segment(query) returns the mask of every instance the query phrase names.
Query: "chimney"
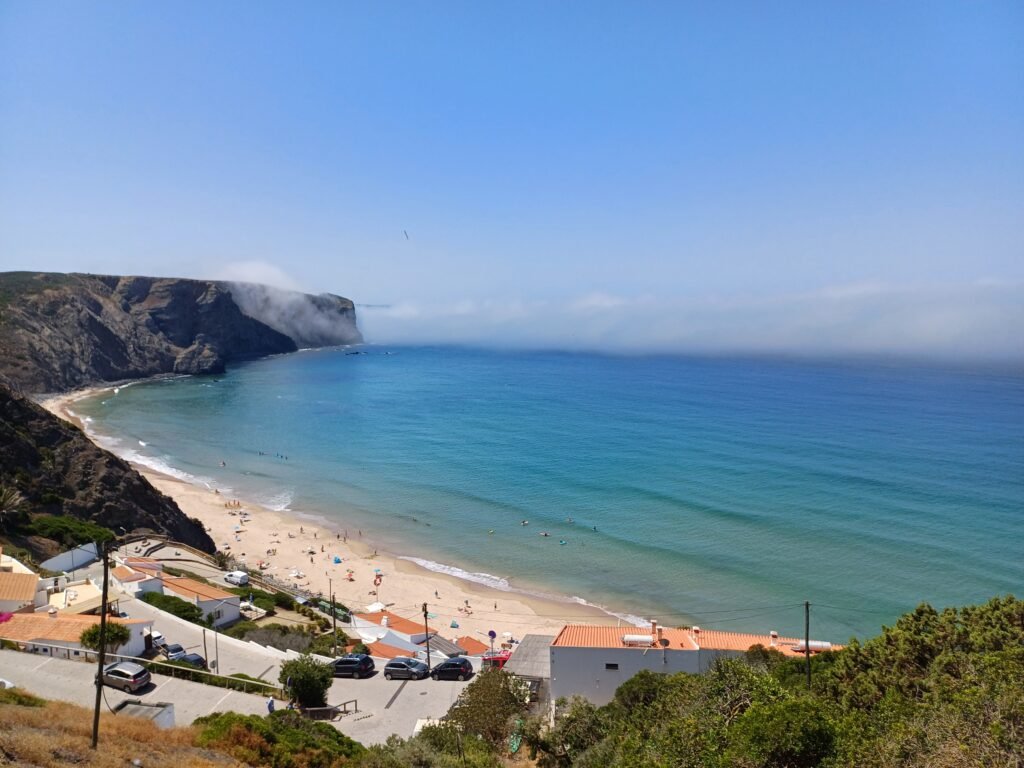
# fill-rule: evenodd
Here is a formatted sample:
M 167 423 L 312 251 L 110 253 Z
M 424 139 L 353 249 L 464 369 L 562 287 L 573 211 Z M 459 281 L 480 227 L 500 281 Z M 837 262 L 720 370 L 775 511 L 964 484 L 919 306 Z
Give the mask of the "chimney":
M 659 631 L 658 622 L 655 620 L 651 620 L 651 624 L 652 644 L 659 635 Z
M 381 619 L 381 624 L 383 627 L 387 627 L 389 618 L 387 615 L 383 615 Z
M 663 637 L 663 628 L 659 627 L 657 629 L 657 638 L 659 645 L 661 644 Z
M 779 636 L 777 631 L 772 630 L 769 634 L 770 638 L 770 647 L 777 647 L 778 636 Z
M 50 619 L 56 619 L 58 614 L 58 610 L 54 607 L 51 606 L 47 612 Z

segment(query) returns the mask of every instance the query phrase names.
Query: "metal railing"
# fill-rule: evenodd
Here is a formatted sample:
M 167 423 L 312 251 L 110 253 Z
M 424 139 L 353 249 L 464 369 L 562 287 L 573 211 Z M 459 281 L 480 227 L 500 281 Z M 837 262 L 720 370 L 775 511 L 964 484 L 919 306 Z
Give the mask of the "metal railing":
M 104 656 L 112 662 L 119 661 L 128 661 L 140 664 L 153 671 L 157 671 L 170 677 L 187 679 L 192 682 L 197 682 L 247 693 L 252 691 L 284 700 L 288 699 L 283 686 L 267 681 L 260 681 L 220 674 L 201 669 L 178 665 L 173 663 L 108 652 Z M 33 654 L 89 663 L 95 663 L 98 652 L 87 649 L 55 644 L 32 643 L 35 649 L 24 651 Z M 54 654 L 54 650 L 62 651 L 60 655 Z M 50 649 L 45 653 L 40 649 Z

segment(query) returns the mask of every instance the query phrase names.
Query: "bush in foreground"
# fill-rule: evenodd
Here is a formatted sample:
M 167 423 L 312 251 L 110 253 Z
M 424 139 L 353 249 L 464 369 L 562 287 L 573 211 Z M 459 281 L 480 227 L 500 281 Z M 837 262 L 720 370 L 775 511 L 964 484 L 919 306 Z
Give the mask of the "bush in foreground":
M 283 710 L 266 717 L 228 712 L 201 717 L 193 723 L 199 730 L 196 740 L 196 745 L 216 749 L 250 765 L 274 768 L 327 768 L 352 764 L 365 751 L 363 747 L 328 724 L 311 721 L 293 711 Z
M 330 665 L 320 662 L 308 655 L 304 655 L 297 659 L 288 661 L 283 664 L 280 671 L 279 680 L 291 696 L 303 707 L 322 707 L 326 705 L 326 693 L 333 681 L 333 670 Z

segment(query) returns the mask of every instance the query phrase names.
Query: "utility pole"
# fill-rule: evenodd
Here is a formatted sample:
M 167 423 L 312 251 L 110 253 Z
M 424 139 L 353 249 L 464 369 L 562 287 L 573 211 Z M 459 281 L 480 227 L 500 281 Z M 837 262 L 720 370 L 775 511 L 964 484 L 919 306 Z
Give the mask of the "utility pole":
M 428 668 L 431 667 L 431 656 L 429 639 L 430 641 L 429 629 L 427 621 L 428 611 L 426 601 L 422 605 L 426 638 L 427 662 Z
M 103 577 L 98 659 L 98 668 L 96 676 L 96 692 L 93 721 L 92 742 L 91 747 L 95 751 L 98 747 L 99 717 L 103 691 L 103 672 L 105 661 L 107 613 L 109 564 L 107 542 L 98 542 L 98 548 L 101 554 L 103 563 Z
M 811 670 L 809 628 L 810 606 L 809 601 L 805 601 L 805 656 L 806 678 L 807 689 L 811 690 Z

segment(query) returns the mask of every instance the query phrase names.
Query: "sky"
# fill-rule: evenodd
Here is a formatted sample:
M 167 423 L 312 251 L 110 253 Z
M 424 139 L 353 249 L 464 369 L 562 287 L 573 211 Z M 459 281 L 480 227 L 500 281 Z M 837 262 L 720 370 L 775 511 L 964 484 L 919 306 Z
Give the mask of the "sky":
M 303 2 L 45 2 L 0 0 L 0 269 L 254 280 L 353 298 L 367 340 L 385 343 L 462 343 L 631 350 L 902 355 L 1024 361 L 1024 3 L 1010 2 L 801 3 Z

